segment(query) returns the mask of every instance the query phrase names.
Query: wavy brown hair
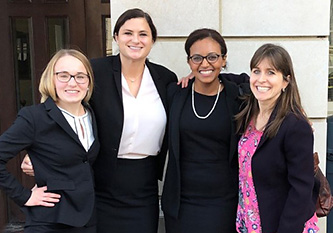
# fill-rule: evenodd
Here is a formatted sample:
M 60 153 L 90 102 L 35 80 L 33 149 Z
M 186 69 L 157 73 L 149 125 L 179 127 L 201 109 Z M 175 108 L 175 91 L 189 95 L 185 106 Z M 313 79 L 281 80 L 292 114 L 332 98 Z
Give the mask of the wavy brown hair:
M 294 113 L 297 117 L 306 119 L 306 116 L 303 110 L 293 68 L 292 60 L 288 52 L 280 46 L 272 44 L 264 44 L 255 52 L 251 60 L 250 65 L 251 70 L 259 65 L 262 60 L 267 59 L 270 64 L 278 71 L 282 73 L 283 77 L 288 83 L 288 85 L 278 98 L 272 108 L 274 116 L 274 118 L 265 128 L 265 135 L 269 138 L 276 136 L 281 125 L 287 114 Z M 251 120 L 259 114 L 259 106 L 257 100 L 252 93 L 244 97 L 243 110 L 235 116 L 237 127 L 237 132 L 241 134 L 244 133 Z

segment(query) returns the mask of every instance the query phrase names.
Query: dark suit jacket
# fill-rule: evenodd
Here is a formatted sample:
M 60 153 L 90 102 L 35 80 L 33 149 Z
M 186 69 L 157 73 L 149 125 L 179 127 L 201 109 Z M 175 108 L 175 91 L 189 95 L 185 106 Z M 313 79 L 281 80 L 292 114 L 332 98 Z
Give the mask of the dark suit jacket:
M 27 217 L 27 225 L 34 222 L 61 223 L 79 227 L 86 225 L 93 215 L 95 198 L 93 177 L 91 164 L 94 162 L 99 150 L 99 144 L 97 134 L 97 129 L 94 115 L 91 110 L 93 118 L 93 129 L 95 140 L 88 152 L 86 152 L 77 135 L 72 129 L 57 106 L 50 97 L 44 103 L 34 106 L 25 107 L 21 109 L 13 125 L 4 133 L 0 136 L 0 185 L 6 192 L 18 205 L 23 206 L 30 197 L 31 193 L 30 189 L 24 188 L 6 169 L 6 163 L 21 151 L 26 149 L 34 166 L 35 180 L 38 187 L 47 186 L 48 191 L 61 194 L 60 202 L 55 204 L 52 208 L 39 206 L 29 207 L 22 207 Z
M 98 126 L 99 128 L 99 136 L 101 144 L 101 150 L 94 166 L 96 182 L 96 191 L 108 192 L 111 187 L 109 182 L 112 182 L 113 173 L 116 169 L 116 164 L 120 141 L 123 128 L 123 123 L 124 119 L 122 93 L 121 76 L 121 66 L 120 55 L 94 59 L 91 62 L 93 68 L 95 79 L 95 89 L 92 97 L 91 104 L 95 112 Z M 165 67 L 146 61 L 146 64 L 150 72 L 165 109 L 167 110 L 166 95 L 166 90 L 169 83 L 178 81 L 176 75 Z M 166 135 L 160 152 L 158 155 L 159 167 L 159 178 L 162 178 L 164 164 L 167 148 Z
M 162 208 L 165 214 L 172 217 L 177 218 L 179 211 L 180 203 L 181 177 L 180 173 L 181 173 L 179 161 L 180 157 L 180 136 L 179 127 L 180 117 L 187 97 L 191 95 L 191 88 L 193 81 L 192 79 L 186 89 L 181 89 L 181 87 L 171 84 L 168 89 L 168 101 L 171 105 L 169 115 L 169 157 L 162 195 Z M 244 78 L 243 82 L 247 79 L 247 75 L 243 74 L 241 76 L 230 74 L 220 75 L 222 80 L 226 94 L 229 116 L 231 127 L 229 159 L 230 166 L 233 174 L 234 183 L 234 187 L 226 187 L 235 189 L 235 197 L 237 196 L 238 184 L 238 170 L 237 147 L 239 137 L 235 135 L 235 124 L 233 116 L 239 112 L 240 104 L 239 94 L 240 92 L 239 87 L 235 85 L 235 83 L 228 81 L 227 78 L 230 79 Z
M 312 217 L 315 211 L 314 204 L 315 196 L 313 199 L 314 175 L 313 148 L 313 135 L 311 127 L 305 119 L 299 119 L 293 114 L 288 114 L 282 124 L 275 138 L 269 139 L 263 136 L 252 158 L 252 168 L 253 178 L 257 196 L 263 233 L 283 233 L 287 232 L 302 233 L 304 228 L 304 224 L 308 219 Z M 274 119 L 274 111 L 270 120 Z

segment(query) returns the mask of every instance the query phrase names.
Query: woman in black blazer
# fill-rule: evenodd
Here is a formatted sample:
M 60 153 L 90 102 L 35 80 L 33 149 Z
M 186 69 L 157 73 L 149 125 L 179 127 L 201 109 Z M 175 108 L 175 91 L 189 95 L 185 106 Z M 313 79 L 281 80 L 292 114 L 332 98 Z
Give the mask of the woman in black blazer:
M 96 115 L 101 145 L 100 153 L 94 165 L 97 214 L 98 223 L 97 228 L 98 233 L 152 233 L 157 233 L 159 215 L 158 186 L 158 179 L 162 179 L 164 165 L 167 149 L 166 122 L 167 109 L 166 96 L 166 90 L 169 83 L 178 81 L 176 75 L 171 71 L 160 65 L 149 62 L 147 57 L 157 37 L 156 29 L 150 16 L 146 13 L 139 9 L 131 9 L 124 12 L 118 19 L 114 27 L 113 36 L 119 47 L 119 55 L 95 59 L 91 61 L 95 79 L 95 90 L 91 101 L 91 105 Z M 33 171 L 26 158 L 22 166 L 24 171 L 28 174 L 33 175 Z
M 5 191 L 23 210 L 26 215 L 26 224 L 24 232 L 29 233 L 47 232 L 88 233 L 96 232 L 94 181 L 92 171 L 92 164 L 96 158 L 99 148 L 95 118 L 91 109 L 87 103 L 93 90 L 93 80 L 92 71 L 88 60 L 83 54 L 75 50 L 60 50 L 50 61 L 42 75 L 39 88 L 42 95 L 41 104 L 23 108 L 19 111 L 18 116 L 13 125 L 0 136 L 0 185 Z M 22 186 L 6 169 L 6 163 L 24 149 L 29 153 L 34 169 L 36 186 L 30 190 Z
M 237 203 L 238 177 L 237 154 L 237 146 L 238 138 L 235 133 L 235 127 L 233 116 L 239 112 L 240 103 L 239 96 L 239 87 L 229 80 L 244 82 L 248 79 L 248 75 L 220 74 L 221 69 L 225 67 L 227 50 L 224 40 L 217 31 L 210 29 L 200 29 L 191 33 L 185 43 L 185 49 L 188 56 L 188 62 L 195 78 L 189 82 L 189 86 L 184 89 L 172 83 L 168 88 L 168 101 L 170 105 L 169 120 L 169 157 L 162 197 L 162 208 L 164 213 L 167 233 L 200 233 L 204 232 L 215 233 L 235 232 L 235 223 Z
M 119 55 L 91 60 L 96 82 L 91 104 L 96 114 L 97 123 L 99 128 L 99 137 L 101 141 L 101 150 L 94 166 L 95 175 L 98 224 L 98 233 L 157 233 L 159 214 L 158 189 L 158 178 L 162 178 L 164 162 L 166 156 L 167 146 L 165 133 L 167 104 L 166 103 L 166 88 L 169 83 L 178 81 L 176 75 L 165 67 L 149 62 L 147 57 L 156 39 L 156 29 L 149 15 L 139 9 L 130 9 L 123 13 L 118 19 L 114 27 L 113 36 L 119 47 Z
M 302 107 L 293 69 L 292 61 L 287 51 L 279 46 L 271 44 L 265 44 L 258 49 L 252 58 L 250 65 L 251 69 L 250 86 L 252 93 L 247 100 L 244 110 L 237 115 L 239 131 L 243 134 L 239 142 L 239 201 L 237 215 L 237 232 L 244 232 L 283 233 L 288 232 L 299 233 L 318 232 L 317 219 L 315 213 L 315 202 L 317 197 L 314 192 L 313 133 Z

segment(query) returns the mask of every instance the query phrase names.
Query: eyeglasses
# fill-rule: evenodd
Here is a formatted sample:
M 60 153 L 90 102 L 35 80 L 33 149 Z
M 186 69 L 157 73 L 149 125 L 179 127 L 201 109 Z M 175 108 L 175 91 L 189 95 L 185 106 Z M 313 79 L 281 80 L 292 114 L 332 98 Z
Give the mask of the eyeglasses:
M 194 55 L 189 57 L 190 61 L 191 59 L 194 64 L 201 64 L 205 58 L 210 64 L 216 63 L 220 56 L 223 56 L 223 54 L 221 54 L 211 53 L 206 56 L 204 56 L 197 54 Z
M 60 71 L 62 72 L 56 72 L 55 74 L 57 77 L 58 81 L 65 83 L 69 82 L 71 78 L 74 78 L 75 82 L 79 84 L 84 84 L 89 80 L 89 76 L 88 74 L 80 73 L 75 74 L 77 75 L 72 75 L 65 71 Z

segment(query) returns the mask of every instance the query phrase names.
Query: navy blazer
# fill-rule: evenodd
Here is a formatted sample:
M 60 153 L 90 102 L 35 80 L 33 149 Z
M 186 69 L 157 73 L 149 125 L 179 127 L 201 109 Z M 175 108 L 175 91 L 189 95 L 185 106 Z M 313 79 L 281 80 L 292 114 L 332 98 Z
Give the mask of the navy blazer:
M 188 87 L 184 89 L 176 85 L 171 84 L 168 89 L 168 101 L 171 105 L 169 115 L 169 157 L 162 195 L 162 209 L 165 214 L 175 218 L 179 217 L 178 216 L 180 205 L 181 186 L 180 173 L 181 173 L 180 166 L 180 137 L 179 126 L 182 110 L 187 99 L 191 94 L 191 87 L 194 80 L 190 80 Z M 230 167 L 234 178 L 233 182 L 234 186 L 228 188 L 233 188 L 235 191 L 235 201 L 238 194 L 237 192 L 238 188 L 238 168 L 237 149 L 238 137 L 235 132 L 235 127 L 234 115 L 239 112 L 241 102 L 239 98 L 240 88 L 233 82 L 228 81 L 228 79 L 236 81 L 241 78 L 242 82 L 247 81 L 248 77 L 246 74 L 237 75 L 231 74 L 224 74 L 219 76 L 223 83 L 226 95 L 229 117 L 231 126 L 230 145 L 229 157 Z
M 306 119 L 297 118 L 294 114 L 290 113 L 285 118 L 276 136 L 271 139 L 263 136 L 252 158 L 252 169 L 253 177 L 258 203 L 263 233 L 283 233 L 287 232 L 302 233 L 304 229 L 305 222 L 314 215 L 315 210 L 315 206 L 314 202 L 317 197 L 313 197 L 314 179 L 313 144 L 313 134 L 312 129 Z M 276 109 L 270 118 L 269 123 L 274 117 Z
M 95 139 L 88 152 L 83 147 L 78 137 L 52 99 L 48 98 L 44 103 L 37 105 L 23 108 L 19 111 L 18 116 L 13 125 L 5 132 L 0 136 L 0 184 L 7 194 L 11 198 L 20 206 L 22 206 L 27 218 L 26 224 L 28 225 L 34 222 L 59 223 L 80 227 L 86 225 L 91 219 L 93 215 L 95 198 L 93 175 L 91 166 L 97 156 L 99 149 L 99 144 L 96 123 L 94 115 L 90 108 L 86 106 L 92 114 L 92 119 L 93 131 Z M 9 160 L 17 155 L 22 149 L 27 151 L 33 164 L 35 176 L 35 181 L 38 187 L 47 186 L 47 191 L 61 194 L 60 202 L 56 203 L 54 207 L 45 207 L 41 206 L 27 207 L 24 205 L 31 196 L 31 191 L 21 185 L 17 179 L 6 170 L 6 164 Z
M 120 55 L 101 58 L 91 60 L 92 65 L 95 78 L 95 89 L 91 100 L 91 104 L 95 112 L 98 126 L 99 128 L 99 136 L 101 144 L 101 148 L 100 153 L 94 165 L 96 184 L 96 191 L 108 192 L 111 187 L 110 183 L 114 177 L 113 173 L 116 169 L 117 158 L 123 127 L 124 118 L 122 94 L 121 75 L 121 66 Z M 177 77 L 173 72 L 160 65 L 152 63 L 147 60 L 146 64 L 148 68 L 166 111 L 167 111 L 166 94 L 167 85 L 172 82 L 177 82 Z M 160 180 L 162 177 L 167 148 L 166 136 L 165 136 L 160 153 L 158 155 L 158 170 Z

